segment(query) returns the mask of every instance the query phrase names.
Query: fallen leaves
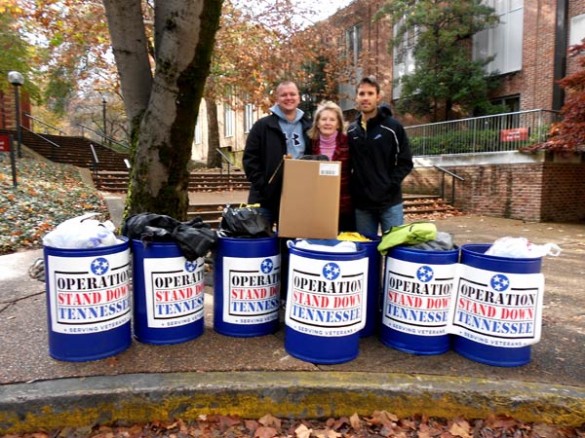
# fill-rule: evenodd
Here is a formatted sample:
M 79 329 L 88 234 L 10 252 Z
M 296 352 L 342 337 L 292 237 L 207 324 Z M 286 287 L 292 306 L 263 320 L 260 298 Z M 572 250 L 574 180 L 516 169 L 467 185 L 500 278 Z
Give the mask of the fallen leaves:
M 585 437 L 585 425 L 580 428 L 565 428 L 544 424 L 527 424 L 506 416 L 489 415 L 484 419 L 470 420 L 458 417 L 449 420 L 432 418 L 423 415 L 409 418 L 401 418 L 387 411 L 376 411 L 370 416 L 361 417 L 356 413 L 348 417 L 321 419 L 283 419 L 267 414 L 259 419 L 242 419 L 236 416 L 200 415 L 196 421 L 187 421 L 176 419 L 170 422 L 156 421 L 141 425 L 110 426 L 102 425 L 75 429 L 69 428 L 48 432 L 39 432 L 21 435 L 6 435 L 5 438 L 40 438 L 74 436 L 82 436 L 90 438 L 139 438 L 162 437 L 177 438 L 190 437 L 207 438 L 220 437 L 241 438 L 355 438 L 378 437 L 409 438 L 494 438 L 507 437 L 516 438 L 541 437 L 554 438 Z
M 58 225 L 66 220 L 90 211 L 102 213 L 106 219 L 110 216 L 103 199 L 95 188 L 83 182 L 78 170 L 73 166 L 47 162 L 29 158 L 19 158 L 16 163 L 17 186 L 13 187 L 11 165 L 9 160 L 0 161 L 0 254 L 7 254 L 23 249 L 42 248 L 42 237 Z

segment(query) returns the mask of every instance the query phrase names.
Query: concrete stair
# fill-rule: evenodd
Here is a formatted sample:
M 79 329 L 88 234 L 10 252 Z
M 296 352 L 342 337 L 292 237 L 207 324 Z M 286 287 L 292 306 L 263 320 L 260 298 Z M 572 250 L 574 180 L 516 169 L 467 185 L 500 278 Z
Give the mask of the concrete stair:
M 95 187 L 100 191 L 115 193 L 126 193 L 128 186 L 129 173 L 125 161 L 127 154 L 122 154 L 82 137 L 73 137 L 42 134 L 42 137 L 23 129 L 22 138 L 23 144 L 52 161 L 92 169 Z M 213 198 L 221 200 L 222 196 L 213 196 L 214 193 L 245 193 L 249 188 L 249 183 L 241 170 L 233 170 L 229 173 L 209 170 L 191 172 L 189 182 L 189 193 L 200 193 L 200 197 L 194 196 L 187 215 L 191 219 L 198 216 L 215 228 L 219 226 L 223 209 L 227 203 L 210 202 L 202 194 L 209 195 Z M 405 221 L 429 220 L 434 218 L 461 214 L 438 196 L 428 195 L 404 194 Z M 92 144 L 99 161 L 98 169 L 93 168 L 94 162 L 90 144 Z M 10 134 L 14 136 L 14 131 L 0 130 L 0 134 Z M 229 196 L 223 198 L 228 200 Z
M 189 192 L 210 192 L 240 190 L 249 190 L 249 183 L 246 178 L 244 173 L 240 171 L 228 174 L 224 172 L 217 172 L 195 171 L 190 174 L 189 187 Z M 109 192 L 126 192 L 128 185 L 128 171 L 99 171 L 94 173 L 94 183 L 99 190 Z
M 192 219 L 196 217 L 200 217 L 203 221 L 208 224 L 213 228 L 218 229 L 221 221 L 222 216 L 222 212 L 226 204 L 203 203 L 205 204 L 190 204 L 188 211 L 188 219 Z
M 454 215 L 458 215 L 461 213 L 455 208 L 437 195 L 427 195 L 405 194 L 404 197 L 404 210 L 405 220 L 409 222 L 417 220 L 426 220 L 431 219 L 436 216 Z
M 88 168 L 94 168 L 94 162 L 93 153 L 90 145 L 92 145 L 99 162 L 97 166 L 97 170 L 122 171 L 128 170 L 124 160 L 128 158 L 128 154 L 119 153 L 94 141 L 82 137 L 70 136 L 63 136 L 47 134 L 36 134 L 25 129 L 22 129 L 22 144 L 48 159 L 54 162 L 74 165 L 79 167 Z M 15 136 L 14 131 L 0 130 L 0 134 L 9 134 Z
M 437 196 L 429 195 L 404 195 L 404 206 L 405 222 L 410 222 L 430 220 L 451 215 L 460 215 L 461 213 L 456 209 Z M 227 203 L 199 202 L 192 202 L 188 211 L 188 218 L 192 219 L 198 216 L 206 223 L 210 224 L 212 228 L 218 228 L 221 221 L 222 212 Z

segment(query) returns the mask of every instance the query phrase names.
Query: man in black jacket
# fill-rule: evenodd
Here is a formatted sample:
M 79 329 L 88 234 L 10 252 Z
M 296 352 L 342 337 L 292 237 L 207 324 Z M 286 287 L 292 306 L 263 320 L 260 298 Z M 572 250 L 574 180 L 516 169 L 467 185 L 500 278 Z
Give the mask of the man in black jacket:
M 260 203 L 262 213 L 273 223 L 278 221 L 283 175 L 283 161 L 285 154 L 295 159 L 310 153 L 310 142 L 306 133 L 312 123 L 298 107 L 300 103 L 300 95 L 297 85 L 289 80 L 279 84 L 276 89 L 276 104 L 270 109 L 271 114 L 258 120 L 253 126 L 247 137 L 243 158 L 243 166 L 247 177 L 251 184 L 248 200 L 250 204 Z
M 380 227 L 382 234 L 393 226 L 402 225 L 404 220 L 401 184 L 414 166 L 407 136 L 403 127 L 392 115 L 390 108 L 384 105 L 378 106 L 381 99 L 380 86 L 374 77 L 369 76 L 362 78 L 357 87 L 356 101 L 360 114 L 356 121 L 351 124 L 348 130 L 351 170 L 350 188 L 356 211 L 356 228 L 359 233 L 369 236 L 377 236 Z

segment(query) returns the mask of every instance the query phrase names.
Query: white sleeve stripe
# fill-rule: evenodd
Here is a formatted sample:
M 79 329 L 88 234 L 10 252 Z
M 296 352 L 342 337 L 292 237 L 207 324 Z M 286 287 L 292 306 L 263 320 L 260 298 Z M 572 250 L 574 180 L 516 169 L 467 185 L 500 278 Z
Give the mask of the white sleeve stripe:
M 391 132 L 395 140 L 397 147 L 397 153 L 395 159 L 396 164 L 398 155 L 400 152 L 400 144 L 397 137 L 396 132 L 392 129 L 386 126 L 382 125 L 381 124 L 381 128 L 385 129 Z

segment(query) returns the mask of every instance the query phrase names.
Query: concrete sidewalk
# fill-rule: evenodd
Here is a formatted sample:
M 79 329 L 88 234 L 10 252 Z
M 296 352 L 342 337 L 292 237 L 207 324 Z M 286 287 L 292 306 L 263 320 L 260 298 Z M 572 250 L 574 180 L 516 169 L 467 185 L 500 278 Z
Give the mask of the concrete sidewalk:
M 0 256 L 0 330 L 3 334 L 0 349 L 0 433 L 112 422 L 118 420 L 137 422 L 157 418 L 196 418 L 199 414 L 212 412 L 258 418 L 268 412 L 276 416 L 314 417 L 365 414 L 384 409 L 399 416 L 421 414 L 451 418 L 457 415 L 476 418 L 492 413 L 509 415 L 523 421 L 578 425 L 585 420 L 585 292 L 585 225 L 533 223 L 477 216 L 458 216 L 436 221 L 438 229 L 452 234 L 457 245 L 468 243 L 490 243 L 502 236 L 526 237 L 535 243 L 555 242 L 562 248 L 561 256 L 544 258 L 542 269 L 546 280 L 541 341 L 532 347 L 532 361 L 520 367 L 493 367 L 469 360 L 452 351 L 440 355 L 416 356 L 387 347 L 375 336 L 361 339 L 358 358 L 344 364 L 318 365 L 293 358 L 284 349 L 284 328 L 273 335 L 249 338 L 238 338 L 220 335 L 213 330 L 213 289 L 206 287 L 205 332 L 195 340 L 175 345 L 147 345 L 134 340 L 129 349 L 116 356 L 96 361 L 78 363 L 53 360 L 48 353 L 47 307 L 43 283 L 30 279 L 27 270 L 35 259 L 42 256 L 42 249 Z M 122 200 L 110 199 L 109 206 L 113 202 L 121 209 Z

